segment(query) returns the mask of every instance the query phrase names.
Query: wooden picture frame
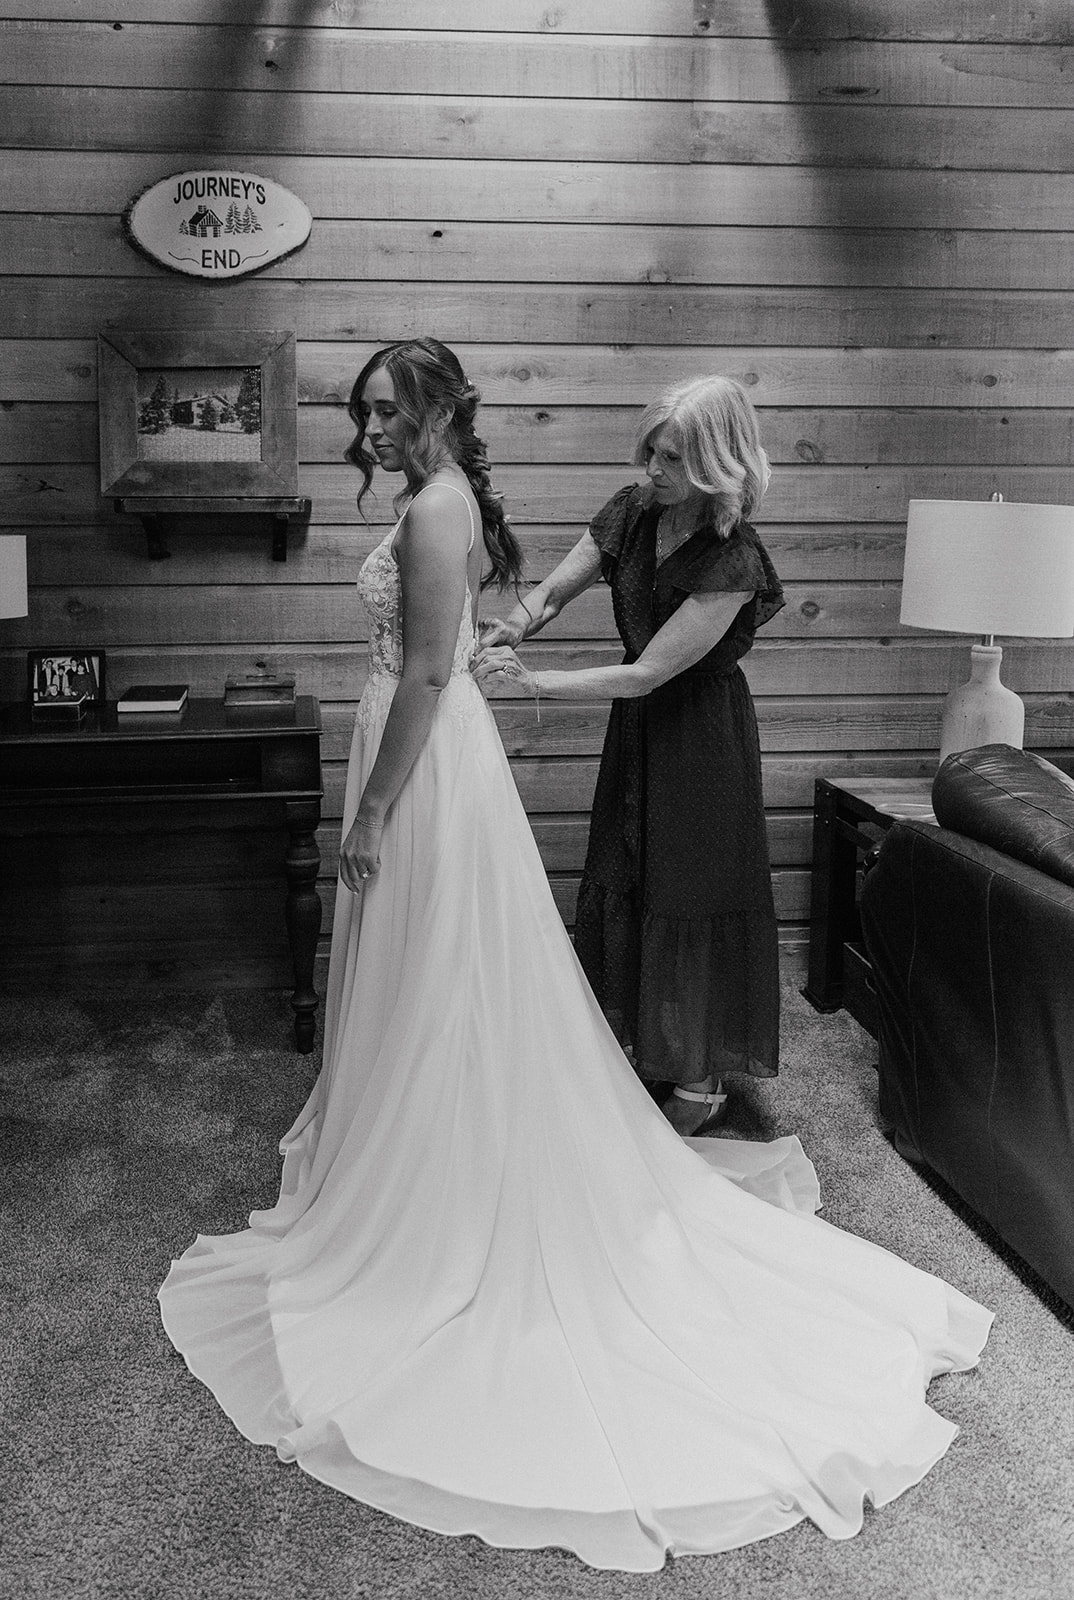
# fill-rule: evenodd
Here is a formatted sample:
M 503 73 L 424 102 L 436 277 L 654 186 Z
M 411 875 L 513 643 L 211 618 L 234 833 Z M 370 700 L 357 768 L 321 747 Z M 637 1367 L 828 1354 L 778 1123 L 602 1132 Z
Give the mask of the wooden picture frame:
M 206 499 L 246 497 L 257 500 L 297 494 L 297 388 L 294 332 L 261 330 L 111 331 L 97 335 L 101 494 L 111 496 Z
M 99 710 L 105 702 L 105 652 L 101 649 L 81 647 L 35 648 L 27 652 L 27 702 L 35 716 L 71 712 L 78 715 L 87 710 Z

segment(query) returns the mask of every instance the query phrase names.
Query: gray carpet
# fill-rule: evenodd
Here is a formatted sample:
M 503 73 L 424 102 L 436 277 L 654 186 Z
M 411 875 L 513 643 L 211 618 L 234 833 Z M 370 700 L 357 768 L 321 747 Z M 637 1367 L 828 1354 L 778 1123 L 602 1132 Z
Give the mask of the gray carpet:
M 817 1017 L 787 982 L 782 1078 L 741 1088 L 729 1133 L 762 1139 L 796 1131 L 818 1167 L 829 1219 L 945 1277 L 998 1313 L 981 1368 L 934 1384 L 932 1402 L 964 1430 L 925 1482 L 876 1514 L 853 1541 L 832 1543 L 809 1524 L 739 1552 L 670 1562 L 660 1575 L 596 1574 L 562 1551 L 510 1552 L 423 1532 L 350 1502 L 240 1438 L 168 1345 L 156 1317 L 155 1286 L 195 1232 L 232 1231 L 275 1196 L 276 1140 L 306 1095 L 314 1063 L 289 1051 L 289 1005 L 278 994 L 46 997 L 0 1004 L 4 1056 L 0 1176 L 3 1185 L 0 1498 L 0 1594 L 6 1597 L 114 1597 L 118 1600 L 358 1600 L 466 1600 L 784 1598 L 788 1600 L 1038 1600 L 1074 1596 L 1074 1345 L 1069 1318 L 919 1173 L 903 1163 L 876 1129 L 874 1045 L 845 1014 Z

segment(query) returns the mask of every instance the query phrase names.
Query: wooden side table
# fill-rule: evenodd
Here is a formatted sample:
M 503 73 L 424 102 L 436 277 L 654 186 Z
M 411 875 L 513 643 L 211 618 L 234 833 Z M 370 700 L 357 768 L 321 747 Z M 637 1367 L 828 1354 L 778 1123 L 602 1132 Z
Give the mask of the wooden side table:
M 877 1027 L 869 964 L 862 943 L 856 903 L 863 859 L 897 819 L 911 818 L 936 824 L 931 806 L 931 779 L 878 777 L 850 780 L 816 779 L 814 799 L 809 960 L 807 981 L 801 992 L 818 1011 L 828 1012 L 844 1008 L 875 1038 Z
M 218 700 L 191 699 L 181 714 L 120 717 L 110 702 L 73 727 L 34 722 L 26 704 L 0 705 L 0 833 L 26 856 L 26 841 L 42 835 L 77 832 L 87 811 L 122 834 L 128 818 L 138 814 L 166 831 L 169 816 L 204 814 L 211 830 L 228 825 L 240 813 L 282 824 L 287 838 L 282 865 L 286 879 L 285 917 L 294 981 L 292 1001 L 297 1049 L 304 1054 L 312 1050 L 317 996 L 312 985 L 322 906 L 315 888 L 320 859 L 316 838 L 321 802 L 320 709 L 316 699 L 305 695 L 288 708 L 229 710 Z M 19 907 L 12 903 L 7 925 L 0 928 L 0 951 L 20 937 Z M 93 850 L 91 839 L 80 857 Z

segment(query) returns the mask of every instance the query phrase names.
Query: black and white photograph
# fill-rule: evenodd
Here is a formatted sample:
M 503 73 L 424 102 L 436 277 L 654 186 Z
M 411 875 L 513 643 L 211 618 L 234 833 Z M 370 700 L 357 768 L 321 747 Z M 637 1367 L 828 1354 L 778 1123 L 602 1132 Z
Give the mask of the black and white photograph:
M 139 459 L 152 461 L 181 462 L 259 461 L 261 457 L 261 379 L 259 367 L 245 368 L 140 370 L 137 375 L 137 426 Z
M 454 0 L 0 0 L 0 456 L 0 1241 L 0 1598 L 49 1600 L 1074 1600 L 1074 9 L 1067 0 Z

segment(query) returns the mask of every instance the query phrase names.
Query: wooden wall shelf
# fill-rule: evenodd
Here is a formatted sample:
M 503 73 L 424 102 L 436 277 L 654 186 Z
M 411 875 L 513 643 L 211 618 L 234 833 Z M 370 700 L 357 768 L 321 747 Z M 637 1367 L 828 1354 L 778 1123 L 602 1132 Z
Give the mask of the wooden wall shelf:
M 114 499 L 116 512 L 138 516 L 146 530 L 148 558 L 152 560 L 167 559 L 170 555 L 165 542 L 161 519 L 165 517 L 201 518 L 214 517 L 262 517 L 268 522 L 271 534 L 271 553 L 273 561 L 285 561 L 287 556 L 288 531 L 292 522 L 305 527 L 311 515 L 312 501 L 307 497 L 147 497 L 122 496 Z

